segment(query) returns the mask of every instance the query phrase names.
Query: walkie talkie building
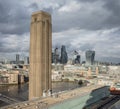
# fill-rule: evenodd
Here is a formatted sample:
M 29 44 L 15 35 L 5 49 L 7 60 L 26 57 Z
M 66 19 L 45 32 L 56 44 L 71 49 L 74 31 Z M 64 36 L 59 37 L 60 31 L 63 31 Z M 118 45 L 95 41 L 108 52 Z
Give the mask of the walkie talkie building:
M 86 50 L 86 65 L 93 65 L 94 64 L 95 52 L 95 51 L 88 50 L 87 52 Z

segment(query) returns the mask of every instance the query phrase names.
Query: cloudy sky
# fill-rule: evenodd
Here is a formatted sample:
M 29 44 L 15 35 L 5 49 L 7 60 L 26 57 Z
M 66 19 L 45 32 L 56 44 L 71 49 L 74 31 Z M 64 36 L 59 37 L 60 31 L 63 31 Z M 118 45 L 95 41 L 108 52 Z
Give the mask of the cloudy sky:
M 0 59 L 4 59 L 6 58 L 11 59 L 15 58 L 15 53 L 19 53 L 23 56 L 28 55 L 29 49 L 29 40 L 30 34 L 29 36 L 30 24 L 30 19 L 32 12 L 40 10 L 43 10 L 48 12 L 51 13 L 52 17 L 52 34 L 53 48 L 56 47 L 60 48 L 61 45 L 66 45 L 68 53 L 72 54 L 74 50 L 76 50 L 81 54 L 83 61 L 85 57 L 85 51 L 88 50 L 95 50 L 96 52 L 96 60 L 109 61 L 116 62 L 120 62 L 120 0 L 0 0 Z

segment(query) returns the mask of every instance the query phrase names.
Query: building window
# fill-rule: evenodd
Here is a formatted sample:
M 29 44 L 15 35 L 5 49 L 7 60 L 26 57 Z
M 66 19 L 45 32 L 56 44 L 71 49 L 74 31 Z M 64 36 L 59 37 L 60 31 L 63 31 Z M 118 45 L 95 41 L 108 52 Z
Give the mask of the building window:
M 35 23 L 37 20 L 37 18 L 34 18 Z

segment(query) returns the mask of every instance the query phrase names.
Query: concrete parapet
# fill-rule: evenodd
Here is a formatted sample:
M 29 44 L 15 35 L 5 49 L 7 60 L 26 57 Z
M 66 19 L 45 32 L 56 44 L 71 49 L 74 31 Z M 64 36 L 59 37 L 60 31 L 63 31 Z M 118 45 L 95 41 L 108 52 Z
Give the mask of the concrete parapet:
M 52 94 L 52 96 L 37 98 L 33 100 L 28 101 L 16 104 L 2 108 L 3 109 L 12 109 L 17 106 L 21 107 L 19 108 L 22 109 L 36 109 L 36 107 L 42 109 L 70 109 L 71 107 L 75 109 L 83 109 L 83 107 L 87 106 L 95 102 L 96 102 L 105 97 L 108 97 L 109 95 L 110 94 L 107 86 L 100 86 L 90 85 L 92 86 L 83 87 L 72 90 L 66 91 L 60 93 Z

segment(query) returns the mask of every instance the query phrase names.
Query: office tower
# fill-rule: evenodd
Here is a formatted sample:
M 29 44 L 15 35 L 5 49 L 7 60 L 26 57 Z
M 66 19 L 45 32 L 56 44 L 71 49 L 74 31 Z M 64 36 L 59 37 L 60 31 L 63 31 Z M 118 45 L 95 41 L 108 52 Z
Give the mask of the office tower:
M 86 65 L 93 65 L 94 63 L 95 51 L 88 50 L 87 52 L 86 50 Z
M 60 59 L 59 58 L 58 48 L 56 47 L 54 50 L 54 52 L 52 52 L 52 63 L 56 63 L 54 64 L 59 63 Z
M 59 61 L 59 57 L 58 48 L 55 48 L 53 55 L 53 63 L 58 63 Z
M 29 57 L 27 57 L 27 64 L 29 64 Z
M 62 44 L 61 51 L 61 62 L 62 64 L 66 64 L 68 60 L 68 58 L 65 46 L 63 45 Z
M 36 12 L 32 14 L 31 22 L 30 39 L 30 64 L 29 85 L 29 98 L 30 100 L 35 98 L 39 98 L 40 97 L 51 90 L 52 86 L 51 85 L 51 59 L 52 43 L 52 39 L 51 16 L 50 14 L 46 12 L 40 11 L 41 12 Z
M 80 64 L 80 55 L 77 55 L 75 59 L 75 64 Z
M 29 64 L 29 57 L 24 57 L 24 64 Z
M 19 59 L 19 54 L 16 54 L 16 64 L 18 64 L 20 60 Z
M 54 62 L 54 53 L 52 51 L 52 60 L 51 58 L 53 64 Z

